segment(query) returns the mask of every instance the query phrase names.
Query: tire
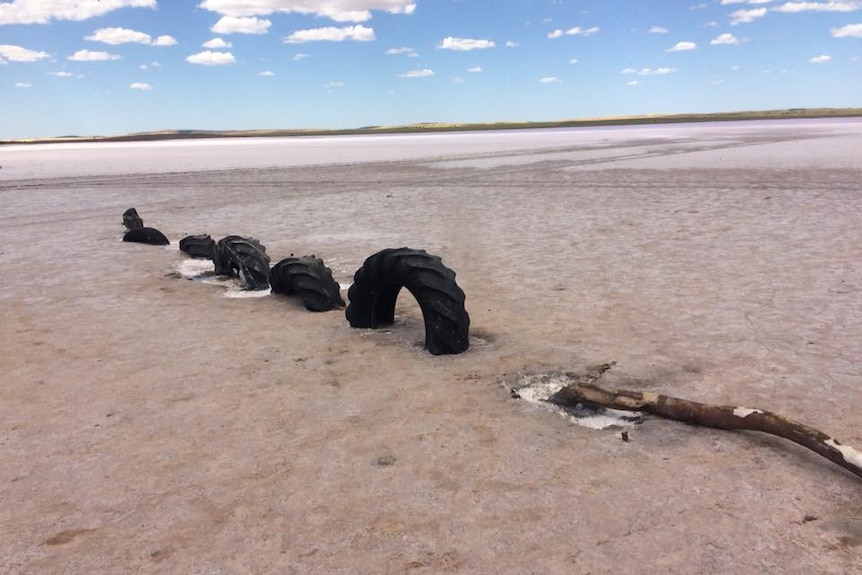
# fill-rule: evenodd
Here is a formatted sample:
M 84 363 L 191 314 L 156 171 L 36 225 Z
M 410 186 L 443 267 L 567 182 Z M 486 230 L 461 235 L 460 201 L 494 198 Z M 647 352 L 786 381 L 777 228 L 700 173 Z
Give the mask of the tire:
M 271 270 L 271 284 L 273 293 L 288 295 L 299 295 L 306 309 L 313 312 L 323 312 L 338 308 L 343 308 L 345 303 L 340 294 L 340 286 L 333 278 L 331 270 L 324 263 L 322 259 L 313 256 L 293 257 L 285 258 L 273 266 Z
M 130 230 L 124 234 L 123 241 L 126 242 L 142 243 L 152 245 L 168 245 L 170 242 L 164 234 L 155 228 L 143 227 L 142 228 Z
M 129 231 L 136 230 L 144 228 L 143 222 L 137 212 L 135 208 L 130 208 L 123 213 L 123 224 Z
M 194 258 L 212 259 L 215 252 L 215 241 L 206 233 L 201 235 L 190 235 L 180 240 L 179 245 L 180 250 Z
M 238 236 L 227 236 L 216 243 L 213 256 L 216 274 L 238 277 L 244 290 L 252 291 L 268 289 L 270 278 L 270 258 L 266 253 L 266 249 L 257 239 Z
M 416 299 L 422 311 L 426 332 L 425 346 L 432 355 L 457 354 L 469 349 L 469 316 L 464 306 L 465 294 L 455 282 L 455 272 L 443 265 L 440 257 L 431 255 L 423 250 L 405 248 L 383 250 L 369 257 L 355 274 L 353 283 L 348 292 L 350 302 L 346 311 L 346 317 L 352 327 L 365 328 L 376 328 L 394 323 L 395 304 L 401 288 L 405 287 Z

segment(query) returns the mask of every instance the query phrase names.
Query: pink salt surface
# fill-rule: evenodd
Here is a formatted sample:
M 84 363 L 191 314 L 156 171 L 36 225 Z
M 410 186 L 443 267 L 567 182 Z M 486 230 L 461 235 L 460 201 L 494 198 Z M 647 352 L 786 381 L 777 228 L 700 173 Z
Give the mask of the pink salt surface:
M 0 149 L 1 374 L 0 408 L 0 573 L 859 573 L 862 562 L 862 480 L 829 462 L 784 440 L 650 419 L 628 431 L 582 429 L 552 411 L 510 398 L 509 389 L 530 376 L 616 361 L 604 384 L 776 411 L 831 433 L 845 444 L 862 448 L 862 265 L 862 122 L 775 122 L 602 130 L 403 137 L 399 140 L 315 140 L 317 159 L 299 141 L 262 143 L 257 155 L 242 151 L 248 142 L 144 147 Z M 298 301 L 277 297 L 225 299 L 223 287 L 177 278 L 178 250 L 120 243 L 122 211 L 131 206 L 174 241 L 193 233 L 252 235 L 261 239 L 275 261 L 292 253 L 320 255 L 345 285 L 368 254 L 404 244 L 441 255 L 466 293 L 474 346 L 459 356 L 433 357 L 421 349 L 424 333 L 418 305 L 406 292 L 399 300 L 397 325 L 381 332 L 350 329 L 341 312 L 308 314 Z

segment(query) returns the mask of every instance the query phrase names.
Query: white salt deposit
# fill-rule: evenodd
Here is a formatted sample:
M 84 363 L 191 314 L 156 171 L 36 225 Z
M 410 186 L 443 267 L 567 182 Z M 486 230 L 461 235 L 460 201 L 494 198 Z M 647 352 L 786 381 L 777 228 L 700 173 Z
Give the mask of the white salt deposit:
M 764 413 L 762 410 L 742 407 L 736 407 L 733 412 L 733 415 L 740 418 L 745 418 L 752 414 L 760 414 Z
M 845 461 L 861 469 L 862 469 L 862 454 L 851 447 L 838 444 L 834 439 L 830 439 L 823 442 L 827 445 L 841 452 Z
M 187 258 L 180 261 L 176 267 L 176 271 L 184 278 L 202 283 L 221 286 L 226 289 L 222 297 L 238 299 L 242 298 L 257 298 L 269 296 L 271 290 L 244 290 L 239 281 L 235 278 L 214 275 L 214 265 L 211 260 Z

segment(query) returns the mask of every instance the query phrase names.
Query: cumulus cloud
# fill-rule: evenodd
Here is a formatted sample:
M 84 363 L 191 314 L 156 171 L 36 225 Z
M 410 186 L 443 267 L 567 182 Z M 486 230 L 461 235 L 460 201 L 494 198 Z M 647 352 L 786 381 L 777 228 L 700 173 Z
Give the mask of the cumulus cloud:
M 214 38 L 207 41 L 202 44 L 202 47 L 212 49 L 219 49 L 228 48 L 232 47 L 232 43 L 228 42 L 221 38 Z
M 568 63 L 571 64 L 575 64 L 579 63 L 579 60 L 575 58 L 571 58 Z
M 148 83 L 134 82 L 129 85 L 129 88 L 133 90 L 144 91 L 152 91 L 153 87 Z
M 235 63 L 235 57 L 229 52 L 216 52 L 208 50 L 188 56 L 185 60 L 190 63 L 195 64 L 209 66 L 226 65 Z
M 740 43 L 737 37 L 730 33 L 723 33 L 711 40 L 710 45 L 734 45 Z
M 765 8 L 757 8 L 753 9 L 745 9 L 734 11 L 730 16 L 730 21 L 731 25 L 736 25 L 744 23 L 749 23 L 766 15 L 768 10 Z
M 579 26 L 578 27 L 574 27 L 564 31 L 559 29 L 553 31 L 548 34 L 548 38 L 554 39 L 564 36 L 562 35 L 577 36 L 590 36 L 600 31 L 600 27 L 596 26 L 589 28 L 583 28 Z
M 15 88 L 28 88 L 32 87 L 32 84 L 28 82 L 18 82 L 15 84 Z
M 856 1 L 828 1 L 824 2 L 788 2 L 770 9 L 773 11 L 794 13 L 797 12 L 814 11 L 835 12 L 848 12 L 858 10 L 862 7 L 862 2 Z
M 75 75 L 71 73 L 66 71 L 61 71 L 52 73 L 50 74 L 57 77 L 71 77 Z
M 263 71 L 262 71 L 257 75 L 264 77 L 271 77 L 275 76 L 275 73 L 271 71 L 267 70 Z
M 658 34 L 664 34 L 668 33 L 668 29 L 664 27 L 660 26 L 652 26 L 648 31 L 649 33 Z
M 248 16 L 263 16 L 275 13 L 295 13 L 314 16 L 325 17 L 337 22 L 364 22 L 372 19 L 372 11 L 381 11 L 393 14 L 413 14 L 417 5 L 411 0 L 254 0 L 203 0 L 198 7 L 227 16 L 241 17 Z
M 93 34 L 85 37 L 86 40 L 100 42 L 111 45 L 118 45 L 128 43 L 136 43 L 155 46 L 171 46 L 177 43 L 173 37 L 165 35 L 154 39 L 148 34 L 138 31 L 117 27 L 97 29 Z
M 621 71 L 622 74 L 634 74 L 642 76 L 661 75 L 665 75 L 674 73 L 678 70 L 669 67 L 653 68 L 646 67 L 641 69 L 631 68 L 626 68 Z
M 84 49 L 85 50 L 79 50 L 72 55 L 68 57 L 69 60 L 74 61 L 106 61 L 117 60 L 121 58 L 121 56 L 104 51 L 92 51 Z
M 481 73 L 485 70 L 480 66 L 476 66 L 468 69 L 467 68 L 467 72 L 472 73 Z
M 6 60 L 16 62 L 34 62 L 45 59 L 50 58 L 50 55 L 46 52 L 30 50 L 16 45 L 0 45 L 0 62 Z
M 266 34 L 271 24 L 270 20 L 253 17 L 246 17 L 224 16 L 210 28 L 211 32 L 218 34 Z
M 45 24 L 50 22 L 63 20 L 80 21 L 100 16 L 121 8 L 132 7 L 157 8 L 157 0 L 13 0 L 0 3 L 0 25 L 7 24 Z
M 829 55 L 821 55 L 819 56 L 813 57 L 809 59 L 809 62 L 816 64 L 821 64 L 830 62 L 833 58 Z
M 398 74 L 398 77 L 408 78 L 412 78 L 429 77 L 435 74 L 433 70 L 429 69 L 420 69 L 418 70 L 412 70 L 402 74 Z
M 490 40 L 480 39 L 461 38 L 451 37 L 446 37 L 438 44 L 438 48 L 459 51 L 468 51 L 478 49 L 486 49 L 495 47 L 495 42 Z
M 850 24 L 830 30 L 831 35 L 836 38 L 853 37 L 862 38 L 862 22 L 857 24 Z
M 688 51 L 696 49 L 697 47 L 695 43 L 688 41 L 680 41 L 666 51 L 669 52 L 673 52 Z
M 518 47 L 520 44 L 516 42 L 512 41 L 508 41 L 505 43 L 505 47 L 510 48 Z
M 328 27 L 313 29 L 299 30 L 284 38 L 284 42 L 289 43 L 302 43 L 316 41 L 334 41 L 338 42 L 347 40 L 358 41 L 372 41 L 376 39 L 375 34 L 373 29 L 361 25 L 351 26 L 338 28 L 334 27 Z
M 561 83 L 561 81 L 558 77 L 552 76 L 548 76 L 540 78 L 539 82 L 548 84 L 555 83 Z

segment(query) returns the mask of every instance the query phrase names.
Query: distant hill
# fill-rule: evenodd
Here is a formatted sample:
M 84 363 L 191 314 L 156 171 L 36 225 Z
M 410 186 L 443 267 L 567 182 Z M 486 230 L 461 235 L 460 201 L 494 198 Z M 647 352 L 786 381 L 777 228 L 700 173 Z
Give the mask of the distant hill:
M 192 129 L 166 130 L 109 136 L 66 136 L 43 138 L 8 140 L 0 140 L 0 144 L 83 142 L 112 142 L 215 138 L 276 137 L 377 134 L 384 133 L 424 133 L 439 132 L 586 127 L 597 126 L 657 124 L 728 121 L 818 118 L 835 118 L 862 117 L 862 108 L 792 108 L 766 111 L 746 111 L 694 114 L 665 114 L 588 118 L 541 122 L 517 121 L 486 123 L 467 123 L 461 124 L 430 122 L 391 126 L 369 126 L 347 129 L 266 129 L 244 130 L 198 130 Z

